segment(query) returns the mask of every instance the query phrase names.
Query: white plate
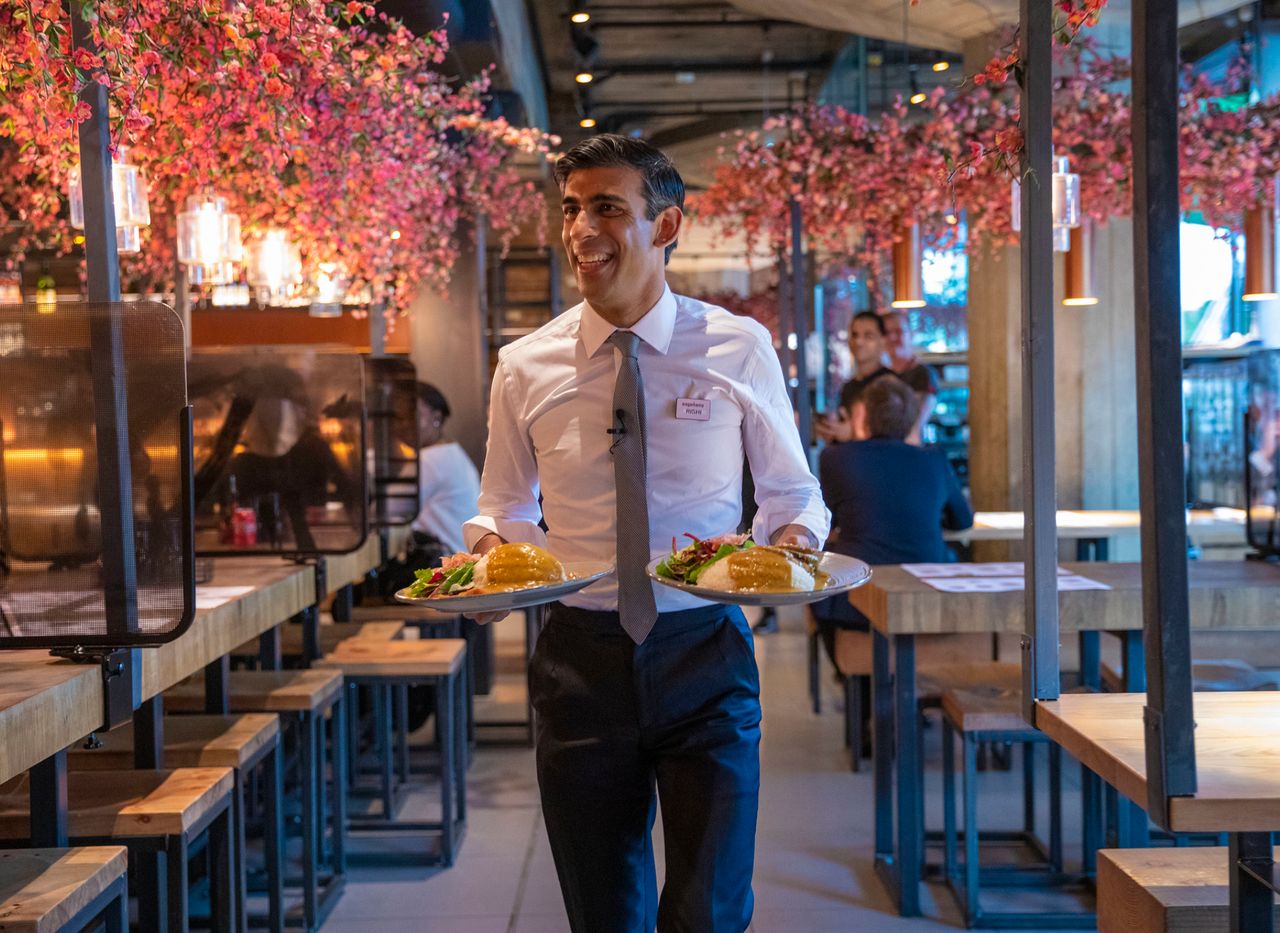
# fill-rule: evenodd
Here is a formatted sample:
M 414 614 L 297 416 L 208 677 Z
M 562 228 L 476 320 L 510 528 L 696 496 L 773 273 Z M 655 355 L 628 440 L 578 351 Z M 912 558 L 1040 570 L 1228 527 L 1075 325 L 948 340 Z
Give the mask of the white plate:
M 580 590 L 613 572 L 613 565 L 600 561 L 567 562 L 564 566 L 569 579 L 563 582 L 505 592 L 474 595 L 465 594 L 434 597 L 414 597 L 407 595 L 407 587 L 394 595 L 399 602 L 452 614 L 509 611 L 548 603 Z
M 766 593 L 750 592 L 731 592 L 682 582 L 659 576 L 655 568 L 666 556 L 651 561 L 646 568 L 649 576 L 658 583 L 716 602 L 748 606 L 777 606 L 807 604 L 851 590 L 866 583 L 871 577 L 871 569 L 864 561 L 829 552 L 823 552 L 819 569 L 828 575 L 827 585 L 821 589 L 812 591 Z

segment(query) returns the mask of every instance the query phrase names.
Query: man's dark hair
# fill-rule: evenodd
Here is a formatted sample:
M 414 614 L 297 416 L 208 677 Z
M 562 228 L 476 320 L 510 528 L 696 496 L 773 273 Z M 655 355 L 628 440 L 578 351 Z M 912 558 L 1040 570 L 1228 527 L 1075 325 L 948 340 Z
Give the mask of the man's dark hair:
M 646 204 L 646 219 L 652 221 L 665 209 L 671 206 L 684 208 L 685 188 L 683 180 L 672 161 L 660 150 L 644 140 L 616 134 L 600 134 L 589 137 L 575 146 L 557 160 L 554 171 L 554 177 L 562 192 L 570 175 L 577 170 L 601 167 L 626 167 L 635 169 L 641 174 Z M 677 243 L 673 242 L 666 247 L 664 261 L 668 261 Z
M 872 311 L 867 310 L 855 314 L 851 321 L 850 327 L 852 328 L 852 323 L 861 320 L 870 321 L 874 323 L 882 337 L 886 335 L 886 328 L 882 316 Z
M 439 413 L 444 420 L 451 416 L 451 411 L 447 401 L 439 389 L 429 383 L 418 381 L 416 387 L 418 400 Z
M 904 440 L 912 429 L 919 414 L 919 402 L 915 392 L 902 379 L 895 377 L 885 377 L 875 380 L 863 390 L 859 400 L 865 407 L 869 437 Z

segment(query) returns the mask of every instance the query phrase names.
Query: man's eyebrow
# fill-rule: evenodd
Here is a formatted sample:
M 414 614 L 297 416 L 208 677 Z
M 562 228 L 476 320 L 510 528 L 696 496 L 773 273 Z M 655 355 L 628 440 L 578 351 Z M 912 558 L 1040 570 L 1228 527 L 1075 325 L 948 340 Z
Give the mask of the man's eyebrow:
M 627 203 L 625 198 L 619 195 L 607 194 L 593 194 L 588 200 L 591 204 L 598 204 L 603 203 L 623 205 Z M 580 200 L 575 196 L 567 195 L 562 198 L 562 205 L 580 205 Z

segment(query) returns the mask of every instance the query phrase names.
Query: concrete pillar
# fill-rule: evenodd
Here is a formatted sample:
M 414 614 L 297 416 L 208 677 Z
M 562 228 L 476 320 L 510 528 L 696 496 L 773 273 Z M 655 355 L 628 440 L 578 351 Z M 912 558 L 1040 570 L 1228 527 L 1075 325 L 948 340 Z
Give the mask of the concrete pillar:
M 483 238 L 474 244 L 470 229 L 457 233 L 463 247 L 445 294 L 439 294 L 429 287 L 422 288 L 410 307 L 412 343 L 411 357 L 420 379 L 436 385 L 448 400 L 453 414 L 446 425 L 447 435 L 461 444 L 478 466 L 483 463 L 487 434 L 487 405 L 490 383 L 487 334 L 488 315 L 485 294 L 484 252 Z

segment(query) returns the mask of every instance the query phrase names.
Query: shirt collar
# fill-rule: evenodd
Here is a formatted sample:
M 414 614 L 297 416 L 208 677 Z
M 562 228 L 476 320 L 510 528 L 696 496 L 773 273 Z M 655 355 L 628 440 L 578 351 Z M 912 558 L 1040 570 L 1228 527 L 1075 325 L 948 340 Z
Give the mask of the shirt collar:
M 663 294 L 656 304 L 635 324 L 629 329 L 639 336 L 641 340 L 662 354 L 666 355 L 672 338 L 677 310 L 675 297 L 668 286 L 664 286 Z M 588 357 L 592 357 L 608 339 L 617 328 L 598 314 L 588 303 L 583 302 L 580 323 L 580 337 Z

